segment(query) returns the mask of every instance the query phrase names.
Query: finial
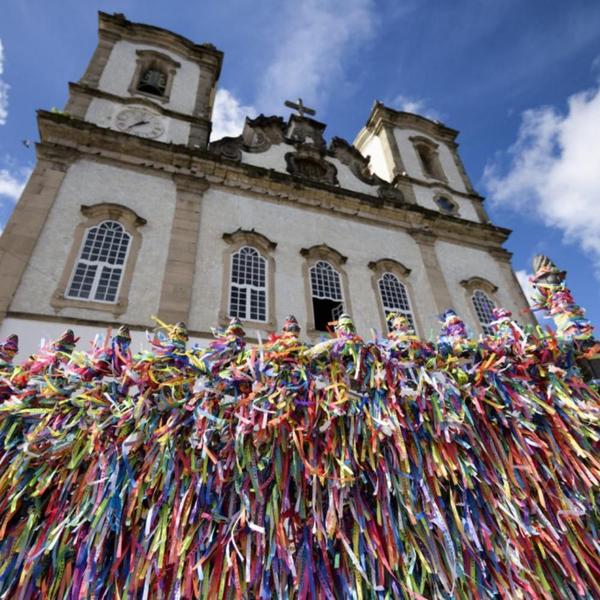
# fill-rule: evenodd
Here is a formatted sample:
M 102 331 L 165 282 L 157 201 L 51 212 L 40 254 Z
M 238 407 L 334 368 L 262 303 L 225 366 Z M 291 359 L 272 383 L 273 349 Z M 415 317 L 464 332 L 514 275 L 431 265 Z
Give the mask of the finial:
M 10 363 L 14 357 L 18 353 L 19 345 L 19 337 L 15 334 L 11 334 L 5 339 L 4 343 L 0 344 L 0 362 Z
M 131 342 L 131 337 L 129 327 L 125 325 L 121 325 L 118 329 L 116 335 L 115 333 L 114 339 L 118 341 L 122 345 L 129 345 Z
M 391 326 L 391 330 L 387 337 L 396 337 L 394 338 L 409 336 L 415 336 L 415 332 L 408 318 L 403 313 L 392 312 L 388 315 L 387 320 Z
M 171 340 L 186 342 L 189 340 L 189 336 L 186 324 L 183 322 L 177 322 L 169 331 L 169 336 Z
M 79 338 L 76 338 L 74 333 L 72 329 L 67 329 L 60 337 L 51 344 L 52 349 L 56 352 L 62 352 L 66 354 L 70 354 L 73 350 Z
M 296 337 L 300 334 L 301 329 L 295 316 L 293 315 L 289 315 L 284 322 L 282 329 L 284 333 L 291 337 Z
M 468 335 L 465 324 L 453 309 L 448 309 L 439 316 L 439 320 L 442 324 L 438 337 L 438 341 L 442 346 L 447 345 L 451 348 L 453 348 L 455 344 L 461 344 L 467 341 Z
M 225 336 L 230 336 L 237 337 L 241 338 L 245 336 L 245 332 L 242 326 L 241 321 L 236 317 L 232 317 L 225 332 Z
M 338 337 L 345 335 L 351 335 L 357 333 L 352 319 L 348 314 L 344 313 L 338 318 L 335 328 L 335 331 Z
M 566 275 L 566 271 L 560 271 L 558 268 L 549 257 L 540 254 L 535 256 L 532 262 L 534 275 L 532 279 L 534 286 L 541 285 L 560 285 L 565 279 Z

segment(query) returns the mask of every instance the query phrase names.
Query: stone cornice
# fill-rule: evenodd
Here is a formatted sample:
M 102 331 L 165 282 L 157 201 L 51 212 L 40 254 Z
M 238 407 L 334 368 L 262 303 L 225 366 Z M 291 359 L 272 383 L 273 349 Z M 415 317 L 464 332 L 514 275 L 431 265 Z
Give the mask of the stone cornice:
M 119 104 L 128 105 L 142 105 L 152 109 L 166 117 L 172 118 L 190 123 L 202 123 L 208 126 L 211 124 L 210 119 L 198 116 L 194 116 L 165 108 L 157 101 L 144 96 L 134 96 L 128 97 L 116 95 L 85 84 L 70 82 L 69 89 L 71 94 L 77 93 L 92 97 L 112 101 Z
M 377 100 L 374 104 L 365 126 L 367 129 L 376 131 L 382 126 L 387 123 L 397 127 L 411 128 L 426 133 L 432 137 L 443 140 L 447 142 L 453 142 L 460 132 L 447 126 L 439 122 L 434 121 L 422 116 L 411 113 L 399 111 L 387 107 L 382 103 Z
M 100 37 L 106 36 L 112 39 L 123 39 L 139 43 L 147 43 L 159 46 L 178 53 L 195 62 L 203 63 L 205 67 L 215 70 L 218 79 L 223 59 L 223 53 L 211 44 L 197 44 L 180 35 L 159 27 L 129 21 L 121 13 L 110 14 L 99 11 L 99 33 Z
M 413 204 L 399 205 L 385 202 L 382 198 L 313 181 L 301 181 L 288 174 L 221 158 L 205 150 L 140 138 L 109 129 L 99 127 L 85 121 L 59 114 L 39 110 L 38 117 L 42 149 L 47 149 L 55 154 L 78 152 L 92 160 L 106 161 L 136 169 L 149 169 L 165 176 L 179 174 L 203 178 L 210 184 L 236 190 L 237 193 L 259 196 L 272 201 L 298 203 L 315 210 L 324 210 L 394 228 L 415 229 L 428 228 L 441 239 L 455 240 L 486 249 L 499 248 L 509 235 L 510 230 L 489 224 L 483 224 L 447 215 Z
M 465 198 L 482 202 L 484 201 L 484 197 L 474 192 L 466 192 L 460 191 L 454 188 L 447 183 L 441 180 L 436 180 L 428 181 L 424 179 L 420 179 L 409 175 L 397 175 L 392 183 L 394 184 L 398 181 L 408 182 L 411 184 L 431 188 L 440 188 L 445 190 L 451 194 Z
M 201 195 L 209 189 L 210 185 L 204 178 L 197 176 L 187 175 L 189 174 L 174 173 L 172 177 L 177 189 L 183 192 L 187 192 Z

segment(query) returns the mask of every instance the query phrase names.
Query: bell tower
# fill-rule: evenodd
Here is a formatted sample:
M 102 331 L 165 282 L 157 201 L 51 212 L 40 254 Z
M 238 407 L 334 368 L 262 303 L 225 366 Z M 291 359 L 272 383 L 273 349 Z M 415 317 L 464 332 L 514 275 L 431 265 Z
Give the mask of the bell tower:
M 99 12 L 99 39 L 97 47 L 83 76 L 78 83 L 70 83 L 70 94 L 65 110 L 68 114 L 99 126 L 158 141 L 206 149 L 210 133 L 213 106 L 217 82 L 224 55 L 211 44 L 196 44 L 181 36 L 158 27 L 130 22 L 121 14 L 110 14 Z

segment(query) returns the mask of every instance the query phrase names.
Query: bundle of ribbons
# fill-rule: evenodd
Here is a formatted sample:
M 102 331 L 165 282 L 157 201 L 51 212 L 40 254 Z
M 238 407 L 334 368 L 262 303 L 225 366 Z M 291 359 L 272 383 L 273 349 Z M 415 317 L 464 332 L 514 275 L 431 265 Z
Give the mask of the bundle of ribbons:
M 597 389 L 583 381 L 572 346 L 553 335 L 520 326 L 506 310 L 496 309 L 489 334 L 473 340 L 454 311 L 444 313 L 441 333 L 434 343 L 417 338 L 403 315 L 392 315 L 390 334 L 367 341 L 357 335 L 350 317 L 342 315 L 331 337 L 311 347 L 302 343 L 297 321 L 289 317 L 281 332 L 260 343 L 246 343 L 240 322 L 235 321 L 204 348 L 191 345 L 184 325 L 161 325 L 151 336 L 151 350 L 133 355 L 127 328 L 97 340 L 89 351 L 81 351 L 71 330 L 23 362 L 16 364 L 17 340 L 13 335 L 0 346 L 0 599 L 61 598 L 166 598 L 247 599 L 600 598 L 598 525 L 600 398 Z

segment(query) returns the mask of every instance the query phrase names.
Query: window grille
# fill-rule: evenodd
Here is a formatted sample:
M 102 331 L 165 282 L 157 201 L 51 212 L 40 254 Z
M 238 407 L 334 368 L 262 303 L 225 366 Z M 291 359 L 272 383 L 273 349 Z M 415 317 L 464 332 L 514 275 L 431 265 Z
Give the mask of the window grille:
M 495 305 L 491 299 L 481 290 L 475 290 L 472 296 L 472 301 L 478 318 L 485 334 L 491 334 L 492 330 L 489 325 L 494 319 L 492 311 Z
M 319 261 L 310 268 L 311 288 L 313 298 L 324 299 L 341 302 L 343 299 L 341 288 L 340 277 L 339 273 L 335 270 L 331 264 L 325 261 Z
M 266 322 L 267 318 L 266 283 L 266 259 L 261 256 L 257 250 L 251 247 L 244 246 L 232 255 L 231 282 L 229 310 L 229 316 L 247 320 Z
M 415 328 L 414 322 L 408 294 L 405 285 L 392 273 L 387 272 L 382 275 L 378 282 L 381 299 L 387 323 L 389 330 L 392 324 L 387 320 L 390 313 L 401 313 L 406 317 L 413 329 Z
M 67 297 L 86 300 L 110 303 L 116 302 L 117 296 L 123 273 L 131 238 L 120 223 L 112 221 L 106 221 L 87 230 L 68 290 Z

